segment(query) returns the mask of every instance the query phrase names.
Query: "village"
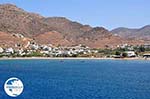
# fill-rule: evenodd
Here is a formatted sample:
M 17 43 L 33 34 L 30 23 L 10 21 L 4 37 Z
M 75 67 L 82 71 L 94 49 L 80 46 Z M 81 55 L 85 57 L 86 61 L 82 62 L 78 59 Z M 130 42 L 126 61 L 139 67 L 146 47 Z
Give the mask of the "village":
M 93 49 L 87 46 L 81 44 L 68 47 L 60 46 L 57 47 L 51 44 L 44 45 L 40 44 L 38 44 L 35 42 L 28 42 L 25 48 L 23 47 L 18 47 L 18 45 L 14 45 L 17 47 L 15 48 L 10 47 L 6 48 L 0 47 L 0 57 L 81 57 L 104 58 L 131 58 L 135 57 L 146 58 L 150 58 L 150 45 L 148 44 L 147 44 L 140 46 L 134 46 L 126 44 L 118 45 L 117 46 L 115 49 L 108 48 L 104 49 Z

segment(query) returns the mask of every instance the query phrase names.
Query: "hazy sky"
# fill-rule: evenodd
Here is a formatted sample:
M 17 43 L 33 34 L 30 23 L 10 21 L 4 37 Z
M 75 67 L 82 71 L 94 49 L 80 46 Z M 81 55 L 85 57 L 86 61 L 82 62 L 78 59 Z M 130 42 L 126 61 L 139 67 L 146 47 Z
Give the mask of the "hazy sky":
M 0 2 L 1 4 L 6 3 L 11 3 L 16 5 L 21 8 L 25 9 L 27 11 L 38 13 L 42 15 L 47 17 L 56 16 L 61 16 L 66 17 L 74 21 L 77 21 L 84 24 L 88 24 L 92 26 L 103 26 L 108 29 L 112 29 L 118 27 L 126 27 L 137 28 L 150 24 L 150 0 L 0 0 Z

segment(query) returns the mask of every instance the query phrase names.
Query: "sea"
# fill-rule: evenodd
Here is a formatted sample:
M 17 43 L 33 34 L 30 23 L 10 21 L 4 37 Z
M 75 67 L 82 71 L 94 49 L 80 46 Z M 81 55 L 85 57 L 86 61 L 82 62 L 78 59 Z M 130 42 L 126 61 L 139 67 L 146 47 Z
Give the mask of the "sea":
M 60 59 L 56 60 L 44 59 L 19 60 L 0 60 L 0 99 L 150 99 L 150 61 L 142 60 L 107 60 L 77 59 Z M 23 91 L 20 95 L 16 97 L 12 97 L 7 94 L 4 89 L 4 85 L 7 80 L 13 77 L 19 78 L 22 82 L 24 87 Z

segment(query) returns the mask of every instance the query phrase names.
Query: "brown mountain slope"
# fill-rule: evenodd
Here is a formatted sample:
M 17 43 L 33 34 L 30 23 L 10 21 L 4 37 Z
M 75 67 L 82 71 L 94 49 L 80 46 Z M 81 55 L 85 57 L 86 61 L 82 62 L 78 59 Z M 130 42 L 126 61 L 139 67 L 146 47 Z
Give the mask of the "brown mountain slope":
M 82 43 L 87 45 L 91 47 L 95 47 L 99 46 L 101 48 L 107 47 L 107 46 L 111 47 L 116 46 L 119 44 L 123 44 L 124 43 L 124 39 L 123 41 L 120 37 L 112 35 L 109 31 L 101 27 L 95 27 L 97 28 L 93 28 L 92 30 L 86 32 L 82 35 L 81 36 L 79 42 L 83 42 Z
M 31 36 L 35 34 L 46 32 L 49 32 L 47 31 L 51 30 L 49 26 L 42 21 L 42 19 L 43 17 L 39 15 L 31 13 L 26 12 L 22 9 L 18 8 L 14 5 L 8 4 L 3 4 L 5 5 L 0 5 L 0 31 L 11 33 L 20 33 L 26 36 Z
M 19 38 L 13 35 L 13 34 L 2 32 L 0 32 L 0 46 L 5 48 L 6 47 L 13 47 L 13 48 L 17 46 L 17 44 L 18 44 L 23 47 L 25 47 L 29 40 L 30 42 L 30 39 L 28 38 Z
M 102 27 L 96 27 L 94 28 L 88 25 L 83 25 L 77 22 L 73 22 L 65 18 L 61 17 L 54 17 L 50 18 L 46 18 L 45 21 L 50 26 L 54 28 L 62 34 L 64 38 L 65 39 L 71 43 L 72 45 L 81 44 L 86 45 L 93 48 L 97 48 L 99 47 L 101 48 L 107 46 L 105 45 L 117 46 L 115 45 L 120 44 L 124 41 L 119 36 L 115 36 L 109 32 L 109 31 Z
M 33 37 L 39 43 L 47 43 L 45 44 L 51 43 L 55 45 L 62 45 L 64 46 L 78 44 L 82 44 L 87 45 L 91 47 L 101 47 L 109 44 L 112 43 L 111 45 L 115 45 L 120 43 L 124 40 L 119 37 L 112 34 L 107 30 L 103 28 L 97 27 L 98 28 L 94 28 L 88 25 L 83 25 L 77 22 L 73 22 L 65 18 L 61 17 L 52 17 L 46 18 L 37 14 L 27 12 L 22 9 L 18 8 L 14 5 L 8 4 L 2 4 L 4 5 L 0 5 L 0 31 L 4 32 L 11 33 L 23 34 L 25 37 L 33 39 Z
M 40 34 L 34 36 L 35 41 L 40 44 L 53 44 L 55 46 L 60 46 L 58 45 L 64 46 L 71 45 L 71 42 L 67 41 L 61 34 L 55 31 L 50 31 L 52 32 L 48 32 Z
M 148 40 L 150 43 L 150 25 L 148 25 L 141 28 L 137 29 L 122 28 L 118 28 L 111 31 L 111 32 L 120 36 L 124 38 L 131 39 L 139 40 L 143 40 L 147 42 Z
M 55 31 L 61 32 L 64 36 L 66 38 L 70 40 L 75 40 L 81 35 L 85 33 L 83 32 L 86 32 L 92 29 L 93 28 L 87 25 L 83 25 L 77 22 L 73 22 L 63 17 L 48 17 L 50 18 L 46 18 L 44 21 L 48 24 L 49 24 L 49 26 L 54 28 L 57 30 Z

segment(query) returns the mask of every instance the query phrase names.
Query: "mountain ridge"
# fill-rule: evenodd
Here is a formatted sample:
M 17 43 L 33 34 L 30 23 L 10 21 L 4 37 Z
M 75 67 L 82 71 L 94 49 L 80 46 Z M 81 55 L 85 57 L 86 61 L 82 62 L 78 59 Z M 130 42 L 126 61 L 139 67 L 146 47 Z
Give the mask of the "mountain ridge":
M 84 25 L 78 22 L 74 21 L 72 21 L 64 17 L 44 17 L 38 14 L 34 13 L 28 12 L 14 5 L 10 4 L 1 4 L 0 7 L 0 32 L 7 33 L 11 34 L 9 35 L 16 34 L 20 34 L 27 38 L 34 40 L 40 44 L 47 43 L 45 44 L 50 43 L 55 45 L 68 46 L 74 45 L 81 44 L 94 48 L 104 48 L 107 46 L 111 47 L 115 47 L 119 44 L 122 44 L 126 42 L 127 41 L 123 38 L 119 36 L 117 36 L 113 34 L 109 31 L 103 27 L 93 27 L 89 25 Z M 6 41 L 10 39 L 4 38 L 6 39 Z
M 145 41 L 150 40 L 150 25 L 146 25 L 146 26 L 139 28 L 134 29 L 130 28 L 126 28 L 122 27 L 114 29 L 111 31 L 113 34 L 116 34 L 124 38 L 131 39 L 136 39 L 147 40 Z

